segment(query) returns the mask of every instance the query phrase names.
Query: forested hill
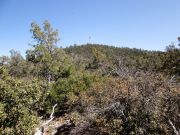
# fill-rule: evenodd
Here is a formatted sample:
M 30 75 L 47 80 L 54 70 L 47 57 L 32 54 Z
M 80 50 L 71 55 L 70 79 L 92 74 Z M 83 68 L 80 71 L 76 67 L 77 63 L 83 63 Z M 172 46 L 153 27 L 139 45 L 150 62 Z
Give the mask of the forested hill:
M 83 57 L 90 58 L 92 55 L 92 48 L 94 48 L 98 51 L 102 52 L 104 54 L 109 57 L 118 56 L 128 56 L 126 57 L 130 56 L 134 55 L 134 56 L 142 53 L 149 52 L 144 50 L 133 48 L 135 49 L 131 49 L 126 47 L 118 47 L 106 45 L 98 44 L 85 44 L 83 45 L 76 45 L 65 48 L 65 51 L 68 53 L 73 53 L 83 55 Z
M 93 59 L 100 62 L 105 64 L 105 65 L 109 64 L 109 66 L 120 66 L 118 65 L 124 66 L 138 70 L 151 71 L 160 72 L 164 72 L 165 74 L 174 75 L 179 75 L 180 71 L 180 50 L 173 45 L 171 45 L 167 46 L 164 50 L 166 51 L 149 51 L 141 49 L 122 47 L 117 47 L 105 45 L 95 44 L 84 44 L 86 45 L 82 45 L 76 46 L 78 45 L 71 46 L 64 49 L 66 52 L 72 56 L 75 56 L 85 60 L 86 62 L 91 61 Z

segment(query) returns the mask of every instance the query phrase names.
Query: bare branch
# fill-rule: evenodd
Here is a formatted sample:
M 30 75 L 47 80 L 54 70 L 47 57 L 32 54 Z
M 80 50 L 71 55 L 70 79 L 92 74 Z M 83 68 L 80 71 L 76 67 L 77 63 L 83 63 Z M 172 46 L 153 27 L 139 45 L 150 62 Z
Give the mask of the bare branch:
M 175 134 L 178 135 L 180 135 L 176 128 L 170 119 L 169 118 L 169 122 L 173 129 Z
M 34 135 L 43 135 L 44 130 L 44 126 L 49 124 L 54 118 L 53 114 L 54 116 L 54 110 L 57 105 L 56 103 L 52 108 L 52 112 L 50 116 L 50 120 L 47 121 L 40 126 L 40 128 L 38 128 Z

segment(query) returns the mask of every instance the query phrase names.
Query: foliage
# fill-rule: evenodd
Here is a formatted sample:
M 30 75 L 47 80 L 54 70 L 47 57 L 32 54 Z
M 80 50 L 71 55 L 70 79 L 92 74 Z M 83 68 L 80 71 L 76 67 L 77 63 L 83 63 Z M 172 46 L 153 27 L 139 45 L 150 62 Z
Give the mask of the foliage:
M 30 31 L 35 42 L 29 50 L 27 50 L 25 59 L 18 51 L 10 50 L 10 56 L 0 56 L 0 133 L 5 134 L 21 134 L 28 135 L 33 134 L 34 129 L 40 121 L 38 117 L 41 116 L 44 118 L 49 115 L 53 105 L 58 104 L 54 116 L 66 117 L 70 118 L 75 127 L 72 129 L 68 129 L 68 133 L 73 135 L 85 135 L 94 134 L 103 135 L 152 134 L 156 135 L 160 134 L 167 135 L 173 134 L 172 122 L 175 128 L 179 129 L 180 95 L 179 83 L 180 79 L 180 49 L 173 44 L 166 47 L 166 51 L 148 51 L 140 49 L 108 46 L 106 45 L 90 44 L 79 46 L 75 45 L 64 49 L 57 46 L 58 39 L 58 31 L 53 29 L 51 25 L 48 21 L 44 21 L 42 28 L 33 21 Z
M 36 67 L 36 72 L 38 75 L 39 76 L 45 78 L 50 82 L 50 81 L 54 81 L 55 77 L 60 72 L 62 72 L 69 68 L 70 65 L 71 67 L 71 61 L 70 59 L 65 53 L 62 49 L 57 47 L 56 44 L 58 41 L 58 31 L 53 29 L 48 21 L 45 21 L 43 24 L 43 31 L 36 23 L 32 23 L 30 32 L 31 31 L 33 35 L 33 39 L 35 39 L 37 43 L 36 45 L 33 45 L 33 49 L 26 52 L 27 54 L 26 59 L 27 57 L 27 60 L 33 63 Z
M 174 44 L 170 45 L 166 47 L 167 52 L 165 60 L 163 67 L 163 69 L 167 72 L 172 75 L 176 75 L 180 76 L 180 48 L 176 48 Z
M 51 90 L 50 91 L 50 96 L 51 102 L 55 103 L 59 103 L 58 104 L 61 109 L 66 104 L 68 104 L 69 107 L 67 107 L 73 109 L 71 108 L 75 105 L 73 104 L 79 104 L 75 102 L 78 100 L 75 98 L 79 98 L 81 92 L 86 90 L 91 87 L 92 83 L 99 80 L 100 78 L 98 76 L 89 74 L 90 73 L 78 73 L 76 72 L 65 78 L 61 78 L 56 81 L 52 86 Z
M 83 115 L 80 111 L 79 113 L 75 115 L 72 112 L 72 116 L 77 126 L 72 132 L 75 134 L 94 134 L 92 133 L 101 134 L 111 134 L 115 135 L 122 134 L 161 134 L 166 135 L 173 134 L 173 130 L 170 126 L 168 119 L 172 120 L 176 127 L 179 128 L 179 114 L 180 96 L 180 92 L 178 87 L 171 86 L 162 75 L 155 75 L 151 73 L 140 73 L 137 75 L 129 76 L 128 79 L 113 78 L 109 78 L 106 82 L 98 83 L 89 89 L 89 90 L 82 93 L 80 101 L 85 111 L 84 110 Z
M 39 105 L 42 100 L 43 90 L 43 86 L 42 86 L 40 81 L 34 79 L 30 81 L 19 79 L 17 79 L 13 77 L 11 77 L 7 69 L 6 69 L 2 67 L 0 69 L 0 79 L 1 77 L 0 84 L 0 122 L 1 128 L 0 126 L 1 133 L 6 134 L 31 134 L 33 131 L 34 126 L 38 123 L 37 118 L 36 112 L 35 111 L 36 109 Z
M 93 65 L 93 62 L 88 62 L 90 61 L 94 61 L 94 63 L 97 63 L 95 58 L 91 56 L 95 56 L 92 50 L 93 47 L 97 52 L 103 56 L 103 61 L 105 61 L 105 63 L 101 68 L 107 67 L 107 69 L 116 67 L 123 66 L 133 69 L 138 70 L 151 71 L 164 73 L 166 75 L 178 75 L 178 77 L 180 72 L 179 69 L 180 57 L 179 52 L 180 54 L 180 49 L 174 45 L 170 45 L 166 47 L 166 52 L 156 51 L 148 51 L 140 49 L 138 49 L 132 48 L 134 49 L 126 48 L 119 48 L 111 46 L 102 45 L 94 44 L 86 44 L 88 45 L 77 46 L 66 48 L 65 51 L 69 54 L 75 54 L 80 57 L 82 57 L 82 56 L 86 59 L 85 63 L 91 63 L 88 65 Z

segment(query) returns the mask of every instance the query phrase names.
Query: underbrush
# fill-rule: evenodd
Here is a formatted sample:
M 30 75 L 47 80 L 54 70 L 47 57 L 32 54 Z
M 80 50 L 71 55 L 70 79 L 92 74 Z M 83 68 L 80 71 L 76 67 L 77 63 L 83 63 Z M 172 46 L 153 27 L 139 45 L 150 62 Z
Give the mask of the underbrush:
M 90 88 L 86 91 L 81 92 L 79 98 L 77 98 L 76 103 L 78 106 L 78 109 L 74 110 L 70 115 L 76 126 L 71 132 L 73 134 L 80 134 L 84 135 L 95 134 L 120 135 L 118 134 L 125 135 L 141 134 L 143 135 L 148 134 L 152 134 L 156 135 L 160 134 L 167 135 L 172 134 L 176 131 L 173 130 L 172 123 L 176 130 L 180 128 L 179 124 L 180 118 L 179 114 L 180 112 L 180 88 L 173 84 L 160 74 L 156 74 L 139 72 L 138 73 L 129 75 L 125 77 L 110 77 L 105 81 L 96 83 Z M 74 108 L 77 108 L 75 105 Z

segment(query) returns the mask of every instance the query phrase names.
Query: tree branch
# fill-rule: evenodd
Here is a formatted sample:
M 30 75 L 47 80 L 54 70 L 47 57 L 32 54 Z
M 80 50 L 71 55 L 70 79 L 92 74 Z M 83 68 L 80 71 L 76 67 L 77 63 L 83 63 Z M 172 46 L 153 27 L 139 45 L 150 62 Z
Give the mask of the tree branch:
M 173 129 L 175 134 L 178 135 L 180 135 L 176 128 L 170 119 L 169 118 L 169 122 Z
M 44 126 L 49 124 L 54 118 L 53 114 L 54 116 L 54 110 L 57 105 L 56 103 L 52 108 L 52 112 L 50 116 L 50 119 L 41 125 L 37 130 L 34 135 L 43 135 L 44 131 Z

